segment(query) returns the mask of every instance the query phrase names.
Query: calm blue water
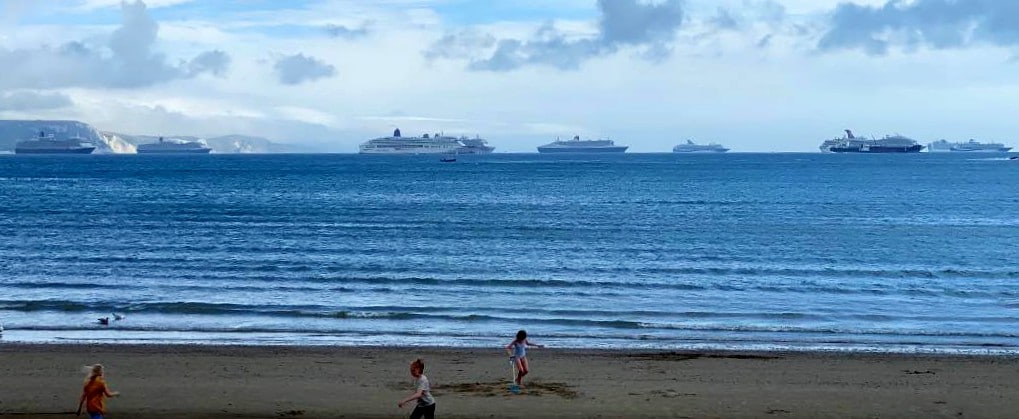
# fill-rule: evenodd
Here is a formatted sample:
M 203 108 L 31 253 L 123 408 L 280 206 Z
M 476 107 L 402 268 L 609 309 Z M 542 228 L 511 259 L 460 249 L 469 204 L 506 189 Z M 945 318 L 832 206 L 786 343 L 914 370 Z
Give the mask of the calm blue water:
M 574 157 L 526 155 L 463 157 L 453 165 L 431 158 L 336 155 L 194 156 L 0 156 L 0 319 L 6 328 L 1 342 L 195 342 L 206 343 L 487 346 L 506 342 L 523 327 L 539 342 L 568 347 L 790 349 L 910 351 L 1019 352 L 1019 163 L 1000 158 L 948 155 L 733 154 L 712 156 L 639 155 Z M 103 328 L 94 319 L 114 311 L 127 318 Z

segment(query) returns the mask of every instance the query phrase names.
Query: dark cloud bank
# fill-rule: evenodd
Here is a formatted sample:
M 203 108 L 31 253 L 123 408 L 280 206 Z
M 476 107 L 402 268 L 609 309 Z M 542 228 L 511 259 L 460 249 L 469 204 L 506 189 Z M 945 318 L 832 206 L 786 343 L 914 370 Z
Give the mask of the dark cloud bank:
M 319 60 L 313 57 L 302 54 L 285 56 L 281 57 L 275 63 L 274 68 L 280 82 L 287 85 L 295 85 L 320 79 L 332 77 L 336 75 L 336 70 L 334 66 Z
M 939 49 L 962 48 L 978 44 L 1011 47 L 1019 46 L 1019 0 L 919 0 L 908 2 L 900 0 L 893 0 L 880 7 L 864 6 L 851 3 L 842 3 L 832 12 L 830 26 L 818 43 L 818 49 L 824 51 L 851 49 L 863 50 L 870 54 L 883 55 L 893 46 L 900 45 L 908 50 L 923 46 Z
M 509 71 L 528 66 L 545 66 L 563 70 L 576 70 L 588 59 L 615 53 L 626 47 L 636 50 L 641 57 L 654 61 L 669 57 L 676 33 L 682 28 L 686 16 L 683 0 L 650 1 L 636 0 L 597 0 L 599 17 L 596 34 L 586 37 L 569 37 L 548 22 L 527 39 L 499 39 L 489 34 L 470 29 L 448 34 L 431 45 L 424 55 L 427 59 L 465 60 L 469 69 L 477 71 Z M 862 50 L 873 55 L 881 55 L 898 46 L 909 52 L 923 47 L 938 49 L 967 48 L 980 44 L 1012 48 L 1019 47 L 1019 0 L 890 0 L 881 6 L 867 6 L 848 1 L 838 4 L 811 32 L 802 27 L 791 36 L 818 39 L 816 49 L 821 52 L 845 50 Z M 785 7 L 773 0 L 747 0 L 742 10 L 719 9 L 705 21 L 714 31 L 743 30 L 749 22 L 762 22 L 775 26 L 786 20 Z M 766 48 L 772 41 L 775 34 L 768 34 L 754 44 L 759 48 Z
M 597 34 L 591 37 L 575 39 L 566 36 L 550 23 L 543 26 L 529 39 L 496 39 L 490 35 L 467 31 L 448 35 L 440 39 L 425 52 L 426 58 L 469 58 L 469 69 L 481 71 L 508 71 L 531 65 L 542 65 L 562 69 L 577 69 L 584 61 L 596 57 L 611 54 L 626 46 L 644 48 L 643 56 L 650 59 L 661 59 L 669 54 L 669 45 L 685 16 L 682 0 L 669 0 L 653 3 L 637 0 L 597 0 L 600 14 Z M 479 50 L 492 51 L 488 56 L 476 58 Z
M 325 30 L 328 35 L 332 37 L 350 40 L 366 37 L 369 33 L 369 23 L 365 23 L 364 25 L 358 28 L 354 28 L 344 25 L 330 24 L 325 26 Z

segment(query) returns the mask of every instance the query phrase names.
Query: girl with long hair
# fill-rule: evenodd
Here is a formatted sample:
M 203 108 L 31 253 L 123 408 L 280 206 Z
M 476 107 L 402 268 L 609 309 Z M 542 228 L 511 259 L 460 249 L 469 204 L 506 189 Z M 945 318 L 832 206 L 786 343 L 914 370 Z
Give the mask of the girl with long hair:
M 84 406 L 91 419 L 103 419 L 105 412 L 105 397 L 117 397 L 119 392 L 111 392 L 108 388 L 104 379 L 104 370 L 103 366 L 99 364 L 85 367 L 89 372 L 88 376 L 85 381 L 82 394 L 79 401 L 76 415 L 80 415 Z

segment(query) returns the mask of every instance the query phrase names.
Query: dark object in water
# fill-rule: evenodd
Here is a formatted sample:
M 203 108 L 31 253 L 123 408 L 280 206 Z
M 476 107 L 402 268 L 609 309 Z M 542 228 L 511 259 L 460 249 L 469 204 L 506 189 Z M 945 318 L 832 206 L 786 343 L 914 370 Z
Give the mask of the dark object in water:
M 1009 158 L 1011 159 L 1009 160 L 1019 160 L 1019 156 L 1013 156 Z
M 440 159 L 440 162 L 455 162 L 457 161 L 455 157 L 444 157 Z
M 98 323 L 101 325 L 109 325 L 109 317 L 98 318 Z

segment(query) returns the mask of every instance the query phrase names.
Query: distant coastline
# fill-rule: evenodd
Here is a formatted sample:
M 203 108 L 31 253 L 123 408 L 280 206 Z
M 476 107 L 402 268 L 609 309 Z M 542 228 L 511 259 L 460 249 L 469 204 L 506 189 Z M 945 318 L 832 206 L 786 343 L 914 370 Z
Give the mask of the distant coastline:
M 190 136 L 156 135 L 134 135 L 103 131 L 85 122 L 69 120 L 0 120 L 0 152 L 13 151 L 16 143 L 36 136 L 40 132 L 61 136 L 77 136 L 86 140 L 97 146 L 96 154 L 135 154 L 138 145 L 157 142 L 162 137 L 191 141 L 203 140 L 216 153 L 224 154 L 251 153 L 288 153 L 304 151 L 299 147 L 277 143 L 263 137 L 239 135 L 228 135 L 205 138 Z

